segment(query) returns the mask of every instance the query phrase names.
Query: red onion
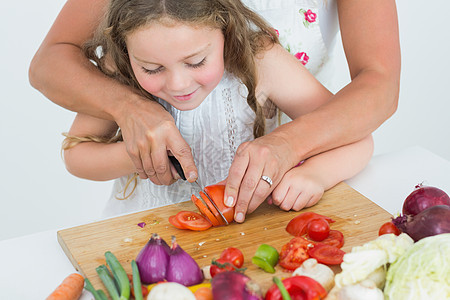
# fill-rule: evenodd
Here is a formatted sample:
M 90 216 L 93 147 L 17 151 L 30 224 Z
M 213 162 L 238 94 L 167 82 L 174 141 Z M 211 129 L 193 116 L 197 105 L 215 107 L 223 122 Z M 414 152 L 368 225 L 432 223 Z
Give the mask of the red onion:
M 414 216 L 412 215 L 405 215 L 395 218 L 392 222 L 402 231 L 406 233 L 415 241 L 419 240 L 426 237 L 444 233 L 450 233 L 450 206 L 444 205 L 435 205 L 424 210 Z
M 212 279 L 212 288 L 213 296 L 214 300 L 226 300 L 230 299 L 237 300 L 260 300 L 262 299 L 260 287 L 247 276 L 246 275 L 236 271 L 227 271 L 216 274 Z
M 429 186 L 424 186 L 420 184 L 416 186 L 416 188 L 405 200 L 403 206 L 403 215 L 416 215 L 422 211 L 432 206 L 437 205 L 450 205 L 450 197 L 442 190 L 438 188 Z
M 156 283 L 157 282 L 162 281 L 166 278 L 166 274 L 167 266 L 169 263 L 169 254 L 170 248 L 168 245 L 158 234 L 154 233 L 151 238 L 144 247 L 139 253 L 136 258 L 136 262 L 138 267 L 142 282 L 146 284 Z
M 204 279 L 203 274 L 200 268 L 193 258 L 180 247 L 177 243 L 174 236 L 172 236 L 172 247 L 171 247 L 169 263 L 167 269 L 166 280 L 170 282 L 176 282 L 184 285 L 189 286 L 201 283 Z

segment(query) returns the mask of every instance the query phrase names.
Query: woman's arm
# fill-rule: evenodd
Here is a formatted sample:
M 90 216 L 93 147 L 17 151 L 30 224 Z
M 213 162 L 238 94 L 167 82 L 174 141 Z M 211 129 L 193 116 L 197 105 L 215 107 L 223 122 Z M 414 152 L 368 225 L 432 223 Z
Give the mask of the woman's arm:
M 338 7 L 342 38 L 352 80 L 349 84 L 333 96 L 330 101 L 313 111 L 295 119 L 291 122 L 279 127 L 275 131 L 240 148 L 231 167 L 225 192 L 225 200 L 236 207 L 235 220 L 242 223 L 250 203 L 262 203 L 280 181 L 283 175 L 300 161 L 325 151 L 363 139 L 371 133 L 396 111 L 398 101 L 400 72 L 400 52 L 396 6 L 394 0 L 338 0 Z M 271 176 L 274 184 L 269 189 L 261 184 L 261 175 Z M 256 167 L 261 161 L 268 162 L 261 168 Z M 254 159 L 250 159 L 252 152 Z
M 72 174 L 78 177 L 91 180 L 102 181 L 110 180 L 136 172 L 132 161 L 127 154 L 125 144 L 121 142 L 107 143 L 89 141 L 80 143 L 68 149 L 64 150 L 64 160 L 67 170 Z M 114 136 L 118 127 L 114 122 L 97 118 L 83 114 L 77 114 L 68 135 L 78 137 L 84 137 L 93 136 L 108 139 Z
M 109 120 L 113 120 L 121 127 L 127 151 L 135 165 L 135 171 L 139 172 L 141 178 L 148 178 L 158 184 L 168 184 L 173 181 L 167 157 L 167 150 L 171 151 L 179 160 L 187 174 L 194 173 L 195 179 L 197 172 L 190 149 L 178 131 L 170 114 L 158 104 L 142 97 L 129 87 L 121 84 L 103 74 L 86 59 L 81 50 L 83 43 L 91 38 L 101 19 L 109 2 L 105 0 L 68 0 L 55 21 L 34 57 L 30 65 L 29 74 L 30 83 L 52 101 L 61 106 L 70 110 Z

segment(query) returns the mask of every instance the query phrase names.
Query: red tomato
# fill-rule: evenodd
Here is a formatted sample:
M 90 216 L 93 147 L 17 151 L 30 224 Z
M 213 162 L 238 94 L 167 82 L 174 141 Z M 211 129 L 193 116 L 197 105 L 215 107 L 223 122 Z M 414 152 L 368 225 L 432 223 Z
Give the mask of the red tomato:
M 244 263 L 244 257 L 242 252 L 238 249 L 233 247 L 229 247 L 223 251 L 220 257 L 220 259 L 230 262 L 235 266 L 238 268 L 241 268 Z
M 301 237 L 296 237 L 292 239 L 287 243 L 283 246 L 280 252 L 279 265 L 286 269 L 290 270 L 294 270 L 300 266 L 305 260 L 309 258 L 309 256 L 307 253 L 308 248 L 315 244 Z
M 392 233 L 398 236 L 399 234 L 400 236 L 401 232 L 392 222 L 386 222 L 380 227 L 379 232 L 379 236 L 383 235 L 384 234 L 388 234 Z
M 307 230 L 307 226 L 310 221 L 316 219 L 323 219 L 327 221 L 329 223 L 331 223 L 336 222 L 330 218 L 313 212 L 305 212 L 298 215 L 291 220 L 288 224 L 286 228 L 286 231 L 292 235 L 297 236 L 301 236 L 305 234 Z
M 314 258 L 320 263 L 328 265 L 336 265 L 342 263 L 345 252 L 340 249 L 337 247 L 321 243 L 317 243 L 313 248 L 308 249 L 308 255 L 309 255 L 313 258 Z
M 310 238 L 315 241 L 322 241 L 328 237 L 329 236 L 330 228 L 329 224 L 326 220 L 322 219 L 314 219 L 309 222 L 307 226 L 307 233 Z
M 220 258 L 212 262 L 210 269 L 210 273 L 211 277 L 214 277 L 216 274 L 227 271 L 234 271 L 235 269 L 232 264 L 231 262 L 225 260 L 225 259 Z
M 169 217 L 169 223 L 171 224 L 175 227 L 179 229 L 187 229 L 176 219 L 176 215 L 174 215 Z
M 196 231 L 200 231 L 205 230 L 211 227 L 212 225 L 208 219 L 197 213 L 189 211 L 179 211 L 175 216 L 175 218 L 184 228 Z
M 343 233 L 337 230 L 330 230 L 329 235 L 327 238 L 320 242 L 320 243 L 327 244 L 331 246 L 335 246 L 339 248 L 341 248 L 344 244 L 344 238 Z
M 225 185 L 223 184 L 218 184 L 214 185 L 211 185 L 204 188 L 205 191 L 210 197 L 222 213 L 229 223 L 233 222 L 234 218 L 234 207 L 229 207 L 225 206 L 224 201 L 224 197 Z

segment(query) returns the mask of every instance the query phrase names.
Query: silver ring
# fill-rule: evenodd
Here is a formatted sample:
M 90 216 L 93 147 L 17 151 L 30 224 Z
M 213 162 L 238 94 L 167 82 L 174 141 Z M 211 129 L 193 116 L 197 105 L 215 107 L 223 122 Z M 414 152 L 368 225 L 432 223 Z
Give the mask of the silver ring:
M 267 176 L 263 175 L 262 177 L 261 175 L 261 180 L 262 180 L 268 183 L 270 187 L 271 187 L 273 183 L 271 178 Z

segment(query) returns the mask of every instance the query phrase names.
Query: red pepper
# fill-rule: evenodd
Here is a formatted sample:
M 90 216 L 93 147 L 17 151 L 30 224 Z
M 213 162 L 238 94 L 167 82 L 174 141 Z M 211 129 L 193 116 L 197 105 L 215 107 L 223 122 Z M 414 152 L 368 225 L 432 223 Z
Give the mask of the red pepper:
M 325 299 L 327 293 L 320 283 L 313 279 L 309 277 L 305 276 L 294 276 L 283 280 L 282 282 L 290 296 L 291 296 L 292 300 L 316 300 Z M 282 300 L 282 296 L 278 287 L 275 283 L 266 293 L 265 300 Z

